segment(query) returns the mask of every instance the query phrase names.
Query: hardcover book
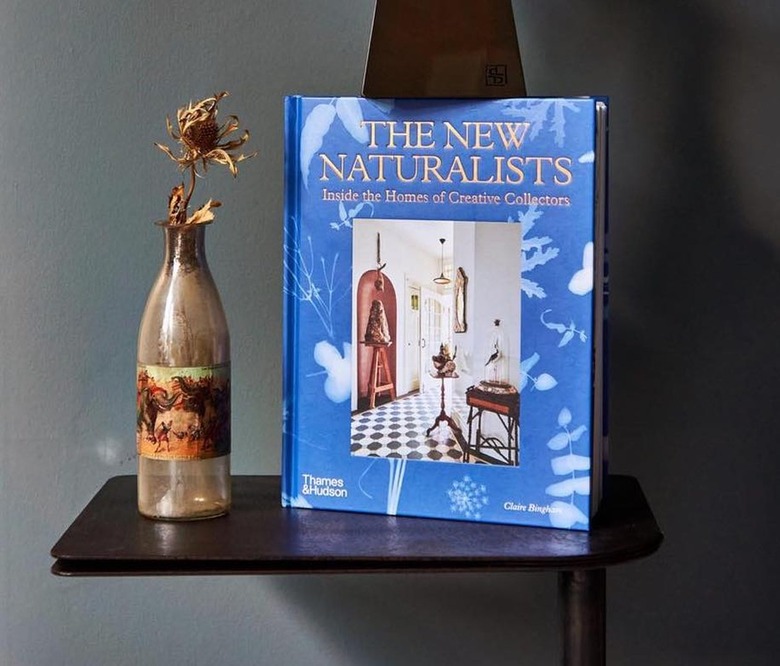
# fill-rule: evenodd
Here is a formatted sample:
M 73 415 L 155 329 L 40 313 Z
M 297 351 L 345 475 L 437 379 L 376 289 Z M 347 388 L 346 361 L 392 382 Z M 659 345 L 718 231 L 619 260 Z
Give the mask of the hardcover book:
M 543 526 L 587 531 L 600 497 L 606 451 L 604 364 L 606 180 L 606 102 L 593 98 L 533 98 L 490 100 L 385 100 L 295 97 L 286 99 L 286 190 L 284 236 L 284 306 L 282 503 L 286 506 Z

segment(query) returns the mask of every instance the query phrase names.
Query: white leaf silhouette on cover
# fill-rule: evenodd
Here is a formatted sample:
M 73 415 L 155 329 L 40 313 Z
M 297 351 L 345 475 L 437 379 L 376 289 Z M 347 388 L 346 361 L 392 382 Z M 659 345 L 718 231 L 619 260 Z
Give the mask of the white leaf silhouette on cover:
M 567 345 L 575 336 L 579 337 L 580 341 L 586 342 L 587 338 L 585 331 L 577 329 L 573 320 L 567 325 L 560 323 L 545 320 L 545 316 L 553 310 L 548 308 L 540 316 L 541 323 L 548 329 L 557 333 L 561 334 L 561 339 L 558 345 L 559 348 Z
M 334 403 L 342 403 L 351 396 L 351 343 L 343 343 L 344 353 L 343 357 L 334 345 L 324 340 L 317 343 L 314 348 L 314 361 L 325 369 L 327 376 L 324 387 L 326 396 Z
M 528 278 L 527 274 L 536 268 L 544 265 L 556 258 L 559 253 L 559 248 L 552 246 L 553 240 L 546 236 L 529 236 L 531 230 L 536 226 L 536 222 L 543 214 L 536 205 L 530 205 L 525 212 L 517 212 L 517 220 L 521 225 L 521 290 L 527 297 L 546 298 L 546 292 L 540 284 Z M 513 218 L 509 217 L 508 221 L 513 222 Z
M 547 373 L 543 373 L 537 377 L 537 378 L 533 388 L 540 391 L 544 391 L 549 390 L 553 388 L 557 385 L 557 380 L 552 376 Z
M 573 454 L 570 454 L 554 458 L 550 461 L 554 475 L 561 475 L 570 474 L 576 471 L 588 471 L 590 468 L 590 457 Z
M 570 496 L 574 493 L 581 495 L 590 495 L 590 480 L 588 476 L 572 478 L 550 485 L 546 488 L 545 492 L 554 497 L 566 497 Z
M 284 493 L 283 498 L 283 506 L 288 506 L 296 508 L 312 508 L 311 504 L 304 497 L 300 495 L 293 497 Z
M 557 507 L 557 511 L 548 514 L 551 524 L 557 527 L 571 527 L 576 521 L 587 525 L 588 519 L 575 504 L 575 495 L 590 495 L 590 475 L 591 461 L 589 455 L 579 455 L 574 453 L 574 444 L 588 430 L 585 425 L 578 426 L 572 430 L 569 429 L 574 417 L 570 409 L 564 406 L 558 412 L 557 425 L 562 431 L 555 434 L 547 443 L 547 447 L 555 451 L 560 451 L 568 448 L 568 452 L 563 455 L 551 458 L 550 462 L 552 471 L 555 476 L 570 476 L 566 479 L 549 485 L 545 490 L 546 494 L 560 498 L 569 498 L 569 503 L 559 501 L 553 502 L 552 507 Z M 586 474 L 578 477 L 577 472 Z
M 391 98 L 386 99 L 371 99 L 370 104 L 379 109 L 383 114 L 389 114 L 395 107 L 395 100 Z
M 528 373 L 536 364 L 540 360 L 540 355 L 535 352 L 532 356 L 522 361 L 520 365 L 521 375 L 519 386 L 520 392 L 525 387 L 528 381 Z
M 540 359 L 539 354 L 535 352 L 533 355 L 520 362 L 520 372 L 521 374 L 518 388 L 520 392 L 525 388 L 529 380 L 532 382 L 532 390 L 547 391 L 557 386 L 557 381 L 554 377 L 547 373 L 543 373 L 535 378 L 530 375 L 530 371 L 537 363 Z
M 569 283 L 568 287 L 571 292 L 577 295 L 584 295 L 590 293 L 593 288 L 593 259 L 594 247 L 592 242 L 588 242 L 583 251 L 583 267 L 574 274 Z
M 595 152 L 592 150 L 585 153 L 578 158 L 579 163 L 595 163 Z
M 312 158 L 322 146 L 324 137 L 330 128 L 336 116 L 336 110 L 332 105 L 323 103 L 314 107 L 307 117 L 301 132 L 300 145 L 300 166 L 304 184 L 308 188 L 307 182 Z
M 363 209 L 367 207 L 370 209 L 370 215 L 373 216 L 374 210 L 373 204 L 369 202 L 364 202 L 358 203 L 354 208 L 346 209 L 343 202 L 339 202 L 338 206 L 339 214 L 339 222 L 331 222 L 330 225 L 331 228 L 338 231 L 342 228 L 352 228 L 353 226 L 352 222 Z
M 367 129 L 363 124 L 363 116 L 359 101 L 354 98 L 339 98 L 336 104 L 336 113 L 346 129 L 352 137 L 362 144 L 367 144 L 369 139 L 369 134 Z
M 569 445 L 569 437 L 566 432 L 562 432 L 557 434 L 546 443 L 549 449 L 556 450 L 560 450 L 564 448 Z
M 528 140 L 533 140 L 544 127 L 554 134 L 555 144 L 563 147 L 566 135 L 565 126 L 566 122 L 564 110 L 579 114 L 580 108 L 573 102 L 566 99 L 546 99 L 530 101 L 520 100 L 506 101 L 503 113 L 508 116 L 522 119 L 531 123 L 531 130 L 526 138 Z
M 565 528 L 569 528 L 578 522 L 583 524 L 587 524 L 587 516 L 578 508 L 575 505 L 560 501 L 556 501 L 551 504 L 551 508 L 555 511 L 549 514 L 550 521 L 554 527 Z
M 567 345 L 574 337 L 574 332 L 570 330 L 565 332 L 560 341 L 557 347 L 562 347 Z
M 558 423 L 560 427 L 564 427 L 570 423 L 572 419 L 572 414 L 568 408 L 564 407 L 561 410 L 558 416 Z

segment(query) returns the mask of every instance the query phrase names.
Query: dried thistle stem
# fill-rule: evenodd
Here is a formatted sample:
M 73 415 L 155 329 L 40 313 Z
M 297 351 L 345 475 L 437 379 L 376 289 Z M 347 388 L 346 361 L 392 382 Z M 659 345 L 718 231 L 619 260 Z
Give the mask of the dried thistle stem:
M 205 174 L 210 164 L 221 164 L 227 166 L 233 176 L 237 176 L 238 171 L 237 164 L 256 155 L 256 152 L 247 155 L 235 152 L 249 140 L 249 132 L 245 130 L 237 139 L 225 140 L 228 136 L 239 130 L 239 119 L 233 115 L 220 127 L 217 122 L 218 104 L 228 93 L 223 91 L 213 96 L 179 109 L 176 116 L 178 134 L 169 118 L 166 118 L 167 132 L 180 146 L 180 155 L 174 155 L 170 148 L 161 144 L 154 144 L 177 163 L 182 171 L 189 171 L 191 179 L 185 196 L 183 183 L 175 187 L 169 197 L 168 224 L 196 224 L 207 223 L 215 218 L 211 209 L 218 207 L 220 203 L 211 199 L 192 215 L 188 215 L 188 207 L 196 186 L 199 164 Z
M 189 203 L 194 192 L 196 185 L 196 170 L 194 165 L 189 166 L 190 176 L 190 181 L 189 188 L 184 200 L 185 215 L 188 209 Z

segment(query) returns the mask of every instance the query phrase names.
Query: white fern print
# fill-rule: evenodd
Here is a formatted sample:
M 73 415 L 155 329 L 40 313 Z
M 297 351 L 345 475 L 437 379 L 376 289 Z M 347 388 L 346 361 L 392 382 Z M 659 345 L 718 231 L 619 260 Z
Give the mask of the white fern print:
M 528 206 L 526 211 L 517 213 L 517 220 L 521 225 L 521 290 L 527 297 L 546 298 L 547 294 L 543 287 L 537 282 L 524 275 L 529 273 L 538 267 L 546 264 L 556 258 L 560 251 L 558 247 L 552 246 L 553 239 L 546 236 L 529 236 L 537 221 L 543 214 L 536 205 Z M 513 222 L 516 221 L 510 217 L 508 221 Z
M 552 526 L 570 528 L 576 523 L 587 524 L 587 517 L 575 504 L 575 495 L 590 495 L 590 456 L 575 454 L 575 446 L 587 429 L 584 424 L 571 429 L 572 412 L 564 406 L 560 411 L 557 419 L 559 432 L 547 442 L 547 447 L 553 451 L 563 451 L 563 454 L 551 459 L 551 467 L 554 475 L 568 477 L 563 480 L 547 486 L 545 493 L 555 498 L 568 498 L 568 502 L 560 500 L 552 502 L 549 516 Z
M 551 322 L 545 320 L 545 316 L 553 310 L 547 309 L 541 314 L 540 319 L 541 323 L 548 329 L 560 334 L 561 339 L 557 347 L 563 347 L 567 345 L 577 336 L 582 343 L 587 342 L 587 335 L 585 331 L 577 328 L 573 320 L 569 322 L 568 326 L 562 323 Z
M 337 269 L 339 256 L 337 252 L 329 262 L 321 255 L 316 259 L 311 235 L 307 236 L 304 242 L 300 243 L 297 220 L 293 220 L 285 231 L 284 258 L 284 292 L 301 302 L 311 304 L 330 338 L 334 337 L 333 309 L 338 301 L 349 293 L 349 287 L 338 284 L 340 275 Z
M 579 107 L 572 102 L 564 99 L 542 99 L 530 101 L 518 100 L 507 101 L 503 113 L 508 116 L 521 119 L 531 124 L 531 128 L 526 138 L 532 141 L 545 126 L 554 136 L 555 143 L 561 148 L 564 144 L 566 133 L 566 117 L 564 112 L 567 110 L 579 114 Z

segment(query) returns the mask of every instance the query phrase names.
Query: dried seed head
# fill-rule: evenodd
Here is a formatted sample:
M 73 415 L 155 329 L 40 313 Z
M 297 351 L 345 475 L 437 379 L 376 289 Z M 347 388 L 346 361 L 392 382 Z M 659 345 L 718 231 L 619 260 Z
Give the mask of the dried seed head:
M 190 148 L 198 151 L 202 154 L 207 154 L 217 146 L 219 137 L 220 129 L 215 119 L 211 117 L 207 117 L 201 122 L 195 122 L 184 132 L 182 137 Z
M 211 163 L 226 165 L 234 177 L 238 174 L 237 164 L 257 154 L 245 155 L 237 152 L 249 139 L 249 132 L 245 130 L 239 137 L 233 134 L 239 130 L 239 122 L 237 116 L 230 116 L 226 122 L 220 126 L 217 121 L 219 101 L 228 95 L 225 91 L 188 105 L 179 109 L 177 113 L 177 129 L 167 120 L 168 135 L 180 144 L 181 152 L 178 156 L 167 146 L 160 144 L 155 144 L 184 170 L 201 168 L 204 173 Z M 236 138 L 230 139 L 230 134 Z

